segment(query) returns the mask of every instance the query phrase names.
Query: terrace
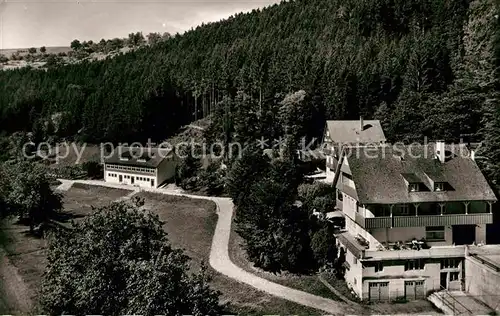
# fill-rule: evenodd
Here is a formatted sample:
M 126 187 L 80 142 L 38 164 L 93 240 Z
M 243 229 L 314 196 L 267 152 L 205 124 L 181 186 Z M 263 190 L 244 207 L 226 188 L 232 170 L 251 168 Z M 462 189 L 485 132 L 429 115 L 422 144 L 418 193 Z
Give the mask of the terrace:
M 348 232 L 342 231 L 335 235 L 339 242 L 351 252 L 355 256 L 360 259 L 369 260 L 410 259 L 437 257 L 443 258 L 450 257 L 450 258 L 464 256 L 465 254 L 465 246 L 430 246 L 423 240 L 418 241 L 414 239 L 402 242 L 379 244 L 375 247 L 370 248 L 369 242 L 361 236 L 354 236 Z

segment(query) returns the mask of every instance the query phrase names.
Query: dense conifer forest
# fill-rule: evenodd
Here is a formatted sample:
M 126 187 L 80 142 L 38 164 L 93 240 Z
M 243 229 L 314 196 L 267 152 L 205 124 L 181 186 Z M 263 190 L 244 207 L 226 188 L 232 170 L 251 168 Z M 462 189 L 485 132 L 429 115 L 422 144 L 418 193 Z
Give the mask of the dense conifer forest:
M 235 16 L 223 21 L 202 26 L 154 45 L 104 60 L 51 67 L 47 70 L 21 69 L 0 72 L 0 128 L 3 132 L 28 131 L 50 133 L 43 122 L 56 113 L 62 116 L 62 126 L 56 131 L 59 137 L 77 136 L 80 140 L 93 142 L 162 140 L 172 135 L 181 125 L 211 115 L 214 129 L 237 129 L 237 124 L 253 123 L 246 136 L 274 136 L 283 132 L 274 127 L 284 95 L 301 90 L 306 92 L 304 111 L 308 113 L 302 130 L 310 137 L 321 135 L 325 119 L 356 119 L 361 115 L 382 119 L 388 137 L 393 141 L 422 140 L 423 136 L 456 141 L 464 134 L 472 134 L 488 141 L 491 148 L 499 148 L 500 118 L 497 95 L 500 28 L 496 0 L 413 0 L 296 0 Z M 494 150 L 488 150 L 489 159 L 497 161 Z M 495 165 L 487 169 L 499 178 Z

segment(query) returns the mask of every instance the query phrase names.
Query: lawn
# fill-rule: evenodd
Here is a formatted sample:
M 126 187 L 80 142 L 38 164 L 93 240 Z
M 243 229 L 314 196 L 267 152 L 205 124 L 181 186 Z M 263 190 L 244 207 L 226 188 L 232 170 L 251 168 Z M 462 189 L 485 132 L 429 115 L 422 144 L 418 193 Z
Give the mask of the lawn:
M 78 183 L 74 183 L 70 189 L 63 194 L 64 212 L 77 217 L 87 216 L 92 213 L 92 206 L 98 208 L 109 204 L 131 193 L 133 191 L 122 189 L 117 189 L 98 186 L 92 186 Z
M 46 241 L 40 238 L 34 237 L 29 234 L 29 227 L 20 224 L 13 220 L 8 221 L 4 221 L 2 229 L 6 237 L 3 247 L 7 257 L 0 264 L 2 265 L 1 274 L 3 281 L 8 283 L 8 289 L 22 289 L 23 300 L 26 300 L 26 305 L 33 305 L 32 302 L 35 302 L 37 297 L 41 279 L 47 263 L 45 252 L 47 245 Z M 17 306 L 20 302 L 13 302 L 9 301 L 7 305 L 11 307 Z M 11 297 L 20 296 L 13 293 L 9 293 Z
M 193 259 L 193 267 L 197 269 L 203 261 L 208 265 L 210 249 L 217 220 L 215 203 L 207 200 L 190 199 L 183 197 L 169 196 L 142 192 L 136 196 L 145 197 L 145 207 L 158 215 L 165 223 L 164 227 L 173 246 L 185 249 L 186 253 Z M 228 308 L 229 313 L 252 315 L 272 314 L 315 315 L 321 315 L 319 311 L 286 301 L 256 290 L 249 286 L 238 282 L 224 276 L 209 268 L 212 278 L 211 285 L 222 293 L 222 301 L 230 304 Z

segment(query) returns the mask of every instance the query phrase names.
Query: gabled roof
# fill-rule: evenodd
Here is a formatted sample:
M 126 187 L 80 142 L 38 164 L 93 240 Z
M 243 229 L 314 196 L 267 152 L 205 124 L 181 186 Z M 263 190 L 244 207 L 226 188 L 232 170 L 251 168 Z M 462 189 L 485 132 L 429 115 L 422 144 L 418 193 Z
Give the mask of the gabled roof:
M 174 155 L 172 151 L 166 148 L 149 148 L 143 147 L 142 149 L 138 147 L 118 147 L 113 149 L 113 155 L 105 160 L 105 164 L 115 164 L 120 165 L 140 167 L 151 168 L 157 168 L 164 159 L 172 159 Z
M 356 195 L 359 202 L 363 204 L 388 204 L 457 201 L 497 201 L 495 195 L 475 162 L 470 158 L 470 154 L 465 145 L 447 145 L 446 150 L 454 154 L 446 162 L 442 163 L 434 157 L 434 144 L 408 147 L 402 146 L 379 146 L 360 151 L 352 147 L 347 147 L 345 151 L 356 188 Z M 423 192 L 408 192 L 403 175 L 412 174 L 429 188 L 434 188 L 430 180 L 448 183 L 450 189 L 442 192 L 427 191 Z M 403 160 L 397 157 L 403 152 Z
M 329 137 L 334 143 L 341 144 L 345 144 L 368 143 L 377 144 L 381 142 L 385 142 L 386 140 L 384 133 L 379 120 L 363 120 L 364 129 L 361 130 L 361 120 L 343 121 L 332 120 L 334 121 L 326 121 L 326 127 L 329 132 Z

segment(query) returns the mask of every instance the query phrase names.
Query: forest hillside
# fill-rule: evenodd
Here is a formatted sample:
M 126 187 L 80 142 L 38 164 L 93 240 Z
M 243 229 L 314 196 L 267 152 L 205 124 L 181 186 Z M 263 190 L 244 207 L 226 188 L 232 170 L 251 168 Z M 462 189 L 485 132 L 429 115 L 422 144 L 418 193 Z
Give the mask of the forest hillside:
M 45 71 L 26 68 L 0 72 L 0 129 L 5 133 L 20 131 L 33 131 L 41 137 L 56 133 L 60 137 L 74 137 L 87 142 L 164 140 L 172 135 L 179 127 L 201 118 L 211 116 L 214 128 L 225 128 L 257 118 L 252 124 L 257 131 L 255 135 L 275 136 L 282 133 L 274 122 L 285 95 L 301 90 L 306 91 L 307 117 L 302 130 L 308 137 L 321 136 L 325 119 L 356 119 L 361 115 L 382 120 L 389 140 L 406 141 L 441 138 L 457 142 L 463 134 L 470 134 L 488 142 L 493 150 L 500 141 L 500 118 L 497 95 L 500 30 L 496 0 L 413 0 L 296 0 L 235 16 L 223 21 L 202 26 L 162 42 L 104 60 L 52 67 Z M 57 129 L 46 126 L 47 118 L 60 117 Z M 489 160 L 496 161 L 497 153 L 488 149 Z

